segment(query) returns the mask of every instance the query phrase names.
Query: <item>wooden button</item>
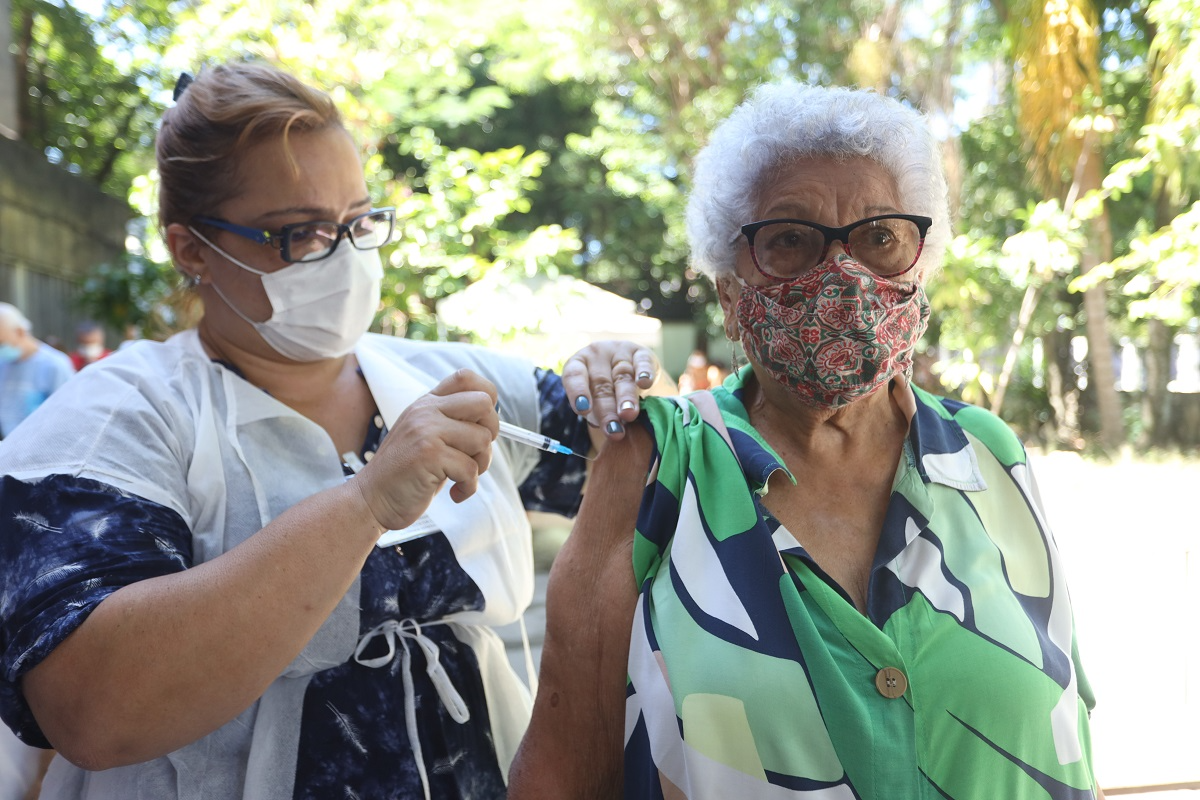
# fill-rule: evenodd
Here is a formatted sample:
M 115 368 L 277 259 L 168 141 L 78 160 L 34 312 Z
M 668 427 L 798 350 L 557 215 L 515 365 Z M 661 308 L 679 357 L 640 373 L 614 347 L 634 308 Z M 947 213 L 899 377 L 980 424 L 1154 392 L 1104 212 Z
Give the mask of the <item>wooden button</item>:
M 898 669 L 889 666 L 879 670 L 875 679 L 876 688 L 885 698 L 894 699 L 902 697 L 907 689 L 907 680 L 904 674 Z

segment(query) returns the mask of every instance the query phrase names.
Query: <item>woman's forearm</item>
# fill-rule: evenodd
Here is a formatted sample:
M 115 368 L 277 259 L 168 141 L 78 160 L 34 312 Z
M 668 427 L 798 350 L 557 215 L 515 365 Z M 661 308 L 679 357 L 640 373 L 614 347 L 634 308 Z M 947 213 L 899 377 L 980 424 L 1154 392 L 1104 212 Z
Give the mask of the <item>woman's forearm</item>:
M 48 740 L 65 758 L 86 769 L 100 769 L 143 761 L 172 751 L 226 724 L 253 703 L 303 649 L 353 583 L 382 531 L 411 525 L 445 484 L 455 502 L 471 496 L 490 460 L 496 418 L 494 385 L 468 370 L 458 370 L 404 410 L 367 465 L 352 479 L 302 500 L 232 550 L 191 569 L 125 586 L 100 603 L 85 622 L 24 678 L 24 692 Z
M 547 630 L 532 721 L 510 771 L 509 798 L 516 800 L 559 797 L 575 800 L 608 800 L 621 797 L 625 693 L 630 628 L 638 593 L 633 576 L 632 539 L 646 471 L 638 467 L 647 463 L 650 443 L 640 426 L 632 426 L 625 441 L 607 443 L 593 470 L 581 509 L 571 534 L 554 563 L 547 591 Z
M 103 769 L 158 757 L 199 738 L 230 721 L 256 700 L 306 645 L 354 581 L 381 531 L 353 481 L 313 496 L 293 507 L 239 546 L 210 561 L 181 572 L 125 586 L 102 601 L 84 623 L 23 679 L 23 690 L 45 735 L 65 758 L 86 769 Z

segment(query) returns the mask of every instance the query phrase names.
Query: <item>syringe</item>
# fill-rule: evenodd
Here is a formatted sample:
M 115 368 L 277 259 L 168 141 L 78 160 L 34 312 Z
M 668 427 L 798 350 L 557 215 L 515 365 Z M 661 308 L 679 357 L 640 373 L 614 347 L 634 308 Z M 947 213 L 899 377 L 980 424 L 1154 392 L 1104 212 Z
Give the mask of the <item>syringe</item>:
M 539 450 L 566 455 L 575 455 L 586 458 L 587 457 L 579 454 L 557 441 L 545 435 L 524 429 L 504 421 L 499 421 L 499 435 L 510 440 L 531 446 Z

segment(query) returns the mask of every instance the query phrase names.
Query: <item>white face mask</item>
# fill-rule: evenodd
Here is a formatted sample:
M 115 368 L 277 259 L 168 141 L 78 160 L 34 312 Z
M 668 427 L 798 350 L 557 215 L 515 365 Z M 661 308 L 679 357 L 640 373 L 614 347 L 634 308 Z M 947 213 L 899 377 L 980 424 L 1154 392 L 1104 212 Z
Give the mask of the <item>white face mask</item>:
M 377 250 L 359 250 L 347 241 L 340 243 L 332 255 L 319 261 L 294 263 L 274 272 L 264 272 L 249 266 L 226 253 L 194 229 L 189 228 L 195 235 L 236 266 L 260 276 L 273 311 L 271 317 L 262 323 L 251 320 L 236 307 L 214 282 L 212 287 L 235 313 L 256 329 L 265 342 L 282 355 L 292 360 L 304 362 L 339 357 L 349 352 L 368 329 L 378 309 L 381 297 L 382 264 Z
M 81 346 L 79 349 L 80 354 L 85 358 L 91 360 L 98 359 L 103 353 L 104 349 L 102 344 L 87 344 Z

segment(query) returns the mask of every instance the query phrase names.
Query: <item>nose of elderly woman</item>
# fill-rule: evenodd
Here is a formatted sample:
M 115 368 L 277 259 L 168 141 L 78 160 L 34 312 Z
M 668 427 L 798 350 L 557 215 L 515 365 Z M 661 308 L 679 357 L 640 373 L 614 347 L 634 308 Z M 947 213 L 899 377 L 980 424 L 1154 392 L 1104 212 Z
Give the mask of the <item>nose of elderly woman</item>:
M 848 254 L 848 251 L 845 243 L 839 240 L 835 240 L 829 244 L 825 254 L 825 259 L 831 258 L 837 255 Z

